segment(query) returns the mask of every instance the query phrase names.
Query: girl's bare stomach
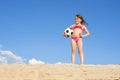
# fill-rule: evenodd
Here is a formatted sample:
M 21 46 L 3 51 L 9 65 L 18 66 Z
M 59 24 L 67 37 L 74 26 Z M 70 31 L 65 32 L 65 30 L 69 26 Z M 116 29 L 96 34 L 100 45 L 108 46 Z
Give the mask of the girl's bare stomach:
M 80 37 L 80 35 L 82 32 L 82 30 L 78 29 L 74 29 L 72 36 L 73 37 Z

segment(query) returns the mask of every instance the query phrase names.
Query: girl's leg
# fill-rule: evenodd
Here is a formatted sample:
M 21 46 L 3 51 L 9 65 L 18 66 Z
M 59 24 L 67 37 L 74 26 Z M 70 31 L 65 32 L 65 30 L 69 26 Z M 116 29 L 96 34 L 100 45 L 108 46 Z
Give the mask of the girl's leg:
M 79 55 L 80 55 L 80 61 L 82 65 L 84 62 L 84 56 L 82 46 L 82 38 L 79 38 L 79 41 L 77 42 Z
M 73 65 L 75 61 L 76 48 L 76 43 L 72 38 L 71 42 L 72 52 L 71 61 Z

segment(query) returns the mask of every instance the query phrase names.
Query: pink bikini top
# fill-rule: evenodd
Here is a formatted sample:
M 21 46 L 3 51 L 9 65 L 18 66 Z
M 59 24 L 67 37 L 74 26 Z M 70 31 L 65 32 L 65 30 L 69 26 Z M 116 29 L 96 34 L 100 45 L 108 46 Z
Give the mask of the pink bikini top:
M 80 26 L 74 26 L 74 28 L 72 29 L 74 29 L 78 28 L 82 30 L 82 27 Z

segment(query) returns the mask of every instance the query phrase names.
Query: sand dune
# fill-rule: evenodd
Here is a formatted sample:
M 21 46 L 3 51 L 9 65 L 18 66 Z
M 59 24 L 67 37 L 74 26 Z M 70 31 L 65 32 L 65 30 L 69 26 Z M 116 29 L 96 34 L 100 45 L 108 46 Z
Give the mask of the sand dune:
M 1 64 L 0 67 L 0 80 L 120 80 L 120 65 L 80 65 L 64 64 L 33 64 L 35 65 L 27 64 Z

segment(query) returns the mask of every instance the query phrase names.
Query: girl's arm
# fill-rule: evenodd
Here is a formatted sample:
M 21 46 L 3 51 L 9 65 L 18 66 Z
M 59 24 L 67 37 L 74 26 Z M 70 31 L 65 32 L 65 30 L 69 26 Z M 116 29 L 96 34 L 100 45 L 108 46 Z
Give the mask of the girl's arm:
M 87 33 L 83 34 L 81 34 L 82 39 L 83 38 L 89 36 L 90 34 L 88 30 L 85 26 L 83 26 L 83 30 Z
M 69 27 L 71 29 L 73 29 L 74 28 L 74 24 Z

